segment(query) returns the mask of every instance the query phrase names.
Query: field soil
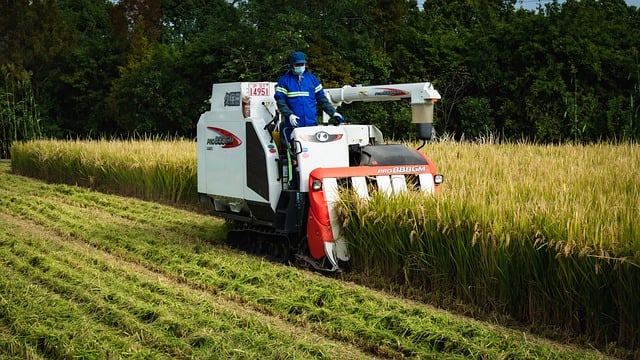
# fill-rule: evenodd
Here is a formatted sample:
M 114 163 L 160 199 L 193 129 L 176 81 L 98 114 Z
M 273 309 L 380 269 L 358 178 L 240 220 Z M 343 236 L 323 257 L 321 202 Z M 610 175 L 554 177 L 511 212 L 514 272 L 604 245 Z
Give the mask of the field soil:
M 231 250 L 224 245 L 224 224 L 221 220 L 191 211 L 125 197 L 104 194 L 73 186 L 50 184 L 11 174 L 9 163 L 0 162 L 0 358 L 169 358 L 302 359 L 441 358 L 532 359 L 597 359 L 605 357 L 597 351 L 552 342 L 526 333 L 450 314 L 438 309 L 299 268 L 274 263 Z

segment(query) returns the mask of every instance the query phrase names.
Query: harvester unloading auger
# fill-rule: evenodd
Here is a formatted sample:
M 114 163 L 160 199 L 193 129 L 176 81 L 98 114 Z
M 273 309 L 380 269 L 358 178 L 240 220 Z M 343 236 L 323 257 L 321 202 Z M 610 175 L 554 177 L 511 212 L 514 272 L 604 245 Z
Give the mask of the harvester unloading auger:
M 323 125 L 292 129 L 290 142 L 280 135 L 284 122 L 279 120 L 274 94 L 275 82 L 237 82 L 213 85 L 210 110 L 202 114 L 197 125 L 198 189 L 201 201 L 212 203 L 212 214 L 226 219 L 231 223 L 227 239 L 232 246 L 279 261 L 288 261 L 294 256 L 323 271 L 341 271 L 349 260 L 349 253 L 335 209 L 341 188 L 353 189 L 360 197 L 367 198 L 370 190 L 374 188 L 391 195 L 404 191 L 437 192 L 442 180 L 433 162 L 420 151 L 398 144 L 383 144 L 382 132 L 373 125 L 344 124 L 337 126 L 327 124 L 326 113 Z M 335 107 L 354 102 L 409 100 L 412 108 L 412 122 L 418 125 L 418 138 L 425 141 L 431 138 L 434 102 L 441 97 L 430 83 L 348 87 L 324 90 Z

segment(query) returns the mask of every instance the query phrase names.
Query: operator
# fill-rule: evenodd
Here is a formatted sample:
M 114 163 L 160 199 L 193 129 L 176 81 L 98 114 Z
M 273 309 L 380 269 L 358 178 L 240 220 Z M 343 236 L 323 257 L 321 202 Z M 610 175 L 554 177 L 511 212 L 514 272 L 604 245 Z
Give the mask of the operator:
M 313 126 L 317 125 L 317 105 L 319 104 L 323 111 L 333 118 L 335 126 L 344 122 L 344 117 L 338 113 L 328 99 L 318 78 L 306 68 L 307 60 L 304 53 L 298 51 L 291 54 L 290 58 L 289 69 L 279 80 L 275 88 L 275 93 L 274 97 L 278 107 L 285 120 L 285 130 L 286 139 L 290 139 L 293 128 L 298 127 Z

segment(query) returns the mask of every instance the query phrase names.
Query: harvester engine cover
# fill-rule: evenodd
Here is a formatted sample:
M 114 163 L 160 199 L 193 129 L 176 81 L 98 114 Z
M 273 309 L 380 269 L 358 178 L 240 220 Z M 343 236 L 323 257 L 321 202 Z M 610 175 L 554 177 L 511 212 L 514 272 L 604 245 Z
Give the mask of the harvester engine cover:
M 427 160 L 414 150 L 399 144 L 389 144 L 387 145 L 365 146 L 360 151 L 361 154 L 359 163 L 356 165 L 363 166 L 374 166 L 397 165 L 427 165 Z

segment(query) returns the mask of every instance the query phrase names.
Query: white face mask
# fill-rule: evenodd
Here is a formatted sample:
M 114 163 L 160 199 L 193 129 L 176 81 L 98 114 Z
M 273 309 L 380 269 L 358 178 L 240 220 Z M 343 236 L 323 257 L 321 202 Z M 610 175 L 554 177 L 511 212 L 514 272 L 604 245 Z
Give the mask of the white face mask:
M 294 66 L 293 68 L 293 72 L 297 75 L 302 75 L 305 70 L 306 66 L 302 65 L 304 66 Z

